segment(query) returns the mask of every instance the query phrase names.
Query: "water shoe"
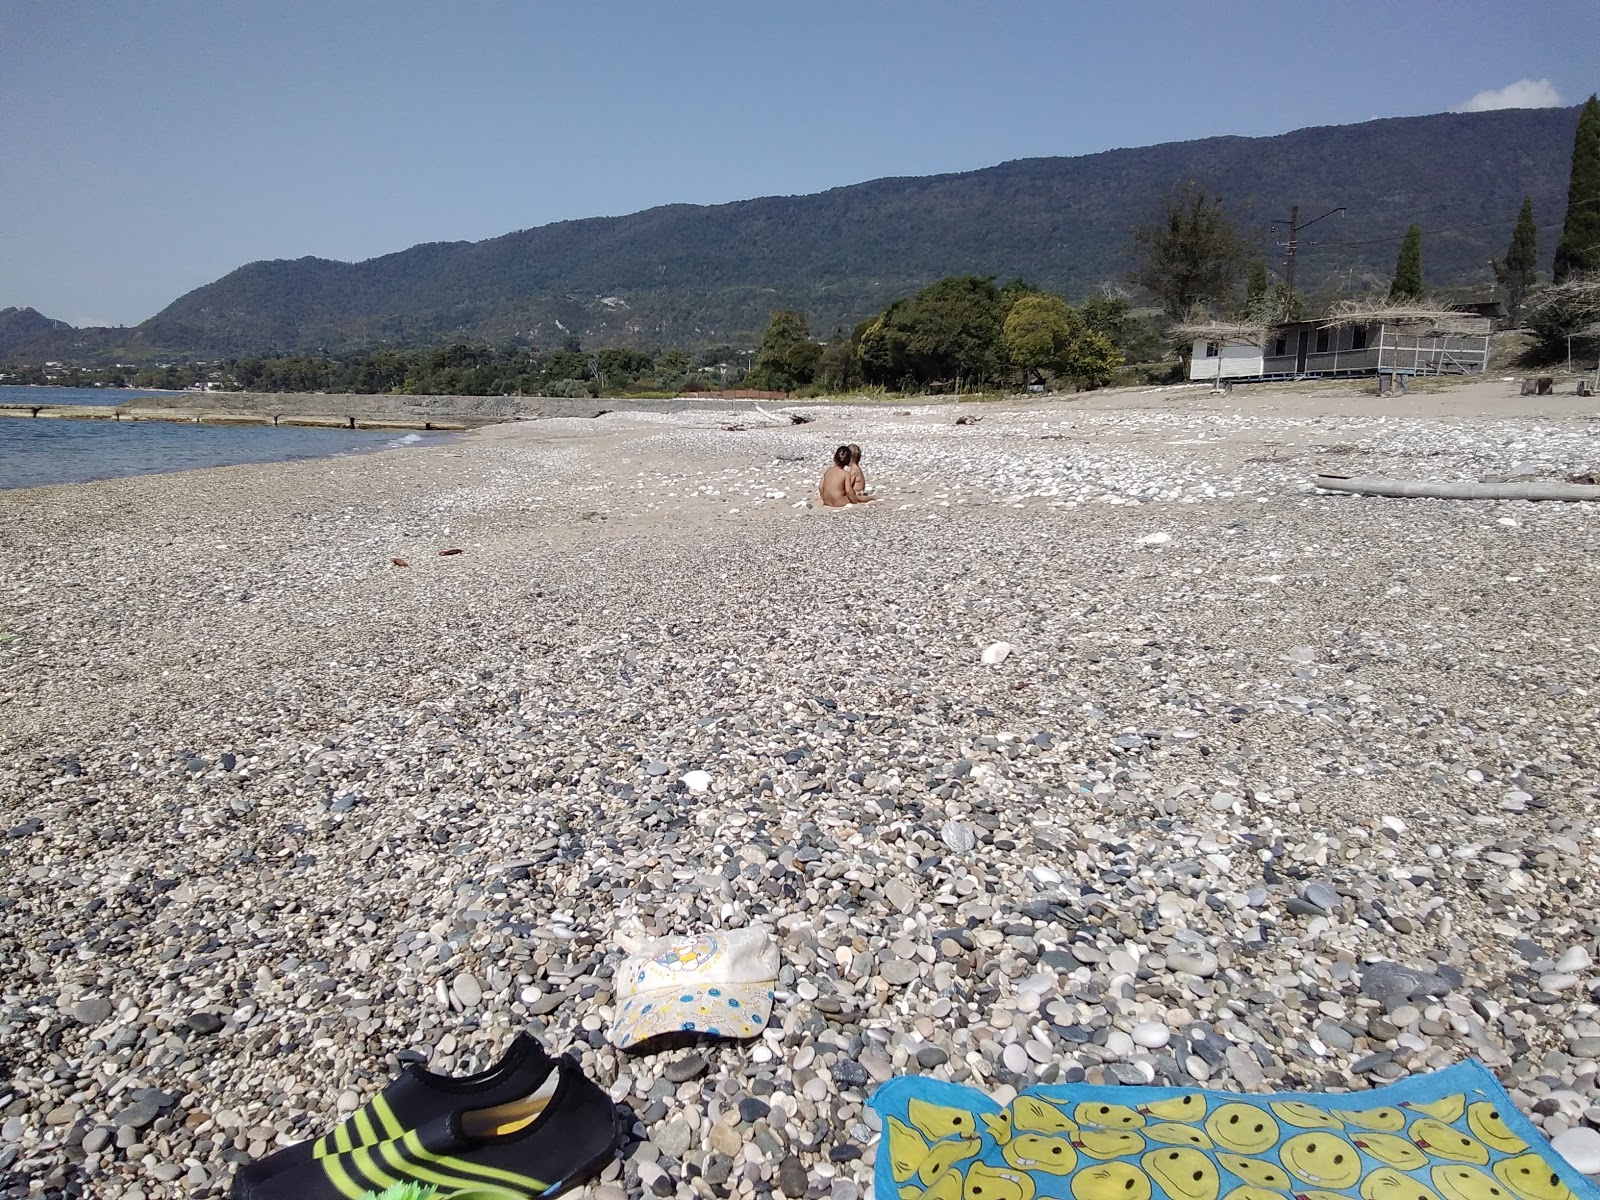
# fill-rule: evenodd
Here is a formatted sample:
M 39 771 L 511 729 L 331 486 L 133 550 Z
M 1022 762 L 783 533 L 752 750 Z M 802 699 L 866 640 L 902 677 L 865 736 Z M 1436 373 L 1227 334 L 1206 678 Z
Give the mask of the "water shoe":
M 549 1075 L 554 1061 L 536 1039 L 520 1033 L 499 1061 L 484 1071 L 460 1077 L 442 1075 L 410 1063 L 393 1082 L 329 1134 L 280 1149 L 260 1160 L 238 1168 L 232 1194 L 235 1198 L 247 1196 L 256 1184 L 321 1158 L 401 1135 L 449 1112 L 469 1107 L 489 1107 L 522 1098 L 534 1091 Z
M 357 1200 L 404 1183 L 430 1185 L 445 1193 L 485 1194 L 498 1200 L 526 1200 L 557 1195 L 585 1181 L 611 1160 L 622 1133 L 608 1094 L 585 1077 L 575 1061 L 565 1058 L 546 1065 L 546 1078 L 520 1098 L 490 1105 L 473 1102 L 440 1114 L 396 1136 L 318 1157 L 241 1189 L 236 1179 L 234 1200 Z

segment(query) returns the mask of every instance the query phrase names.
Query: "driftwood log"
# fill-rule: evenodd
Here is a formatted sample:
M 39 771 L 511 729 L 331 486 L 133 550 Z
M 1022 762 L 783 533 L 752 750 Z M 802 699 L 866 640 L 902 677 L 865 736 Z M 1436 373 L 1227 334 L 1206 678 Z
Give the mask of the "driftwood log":
M 1421 481 L 1319 474 L 1314 477 L 1315 485 L 1323 490 L 1386 497 L 1464 499 L 1471 500 L 1600 501 L 1600 485 L 1568 484 L 1541 481 L 1501 483 Z

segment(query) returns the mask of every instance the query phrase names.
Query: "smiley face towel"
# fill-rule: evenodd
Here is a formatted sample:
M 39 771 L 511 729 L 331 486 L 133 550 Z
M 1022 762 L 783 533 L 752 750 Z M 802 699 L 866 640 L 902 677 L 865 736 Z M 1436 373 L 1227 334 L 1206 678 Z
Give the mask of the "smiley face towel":
M 1600 1189 L 1565 1162 L 1514 1105 L 1490 1072 L 1475 1061 L 1370 1091 L 1348 1094 L 1242 1094 L 1194 1089 L 1059 1084 L 1028 1089 L 1004 1108 L 974 1088 L 918 1077 L 898 1077 L 880 1087 L 869 1102 L 883 1124 L 875 1171 L 875 1200 L 1485 1200 L 1600 1200 Z

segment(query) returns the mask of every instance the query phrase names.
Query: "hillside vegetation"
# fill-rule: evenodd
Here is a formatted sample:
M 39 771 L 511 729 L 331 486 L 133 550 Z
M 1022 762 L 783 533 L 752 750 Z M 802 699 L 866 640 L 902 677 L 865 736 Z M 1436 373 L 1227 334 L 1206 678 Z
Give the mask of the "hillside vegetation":
M 47 338 L 72 333 L 72 327 L 68 323 L 46 317 L 30 307 L 7 307 L 0 310 L 0 355 L 8 354 L 17 348 L 41 341 Z
M 1401 237 L 1412 222 L 1422 226 L 1429 287 L 1489 282 L 1489 261 L 1504 249 L 1524 195 L 1531 195 L 1541 230 L 1562 219 L 1577 109 L 1546 109 L 1396 118 L 1260 138 L 1223 137 L 1075 157 L 1022 160 L 958 175 L 883 179 L 808 196 L 762 198 L 709 207 L 673 205 L 622 217 L 563 222 L 475 243 L 432 243 L 355 264 L 311 258 L 253 263 L 189 293 L 133 329 L 44 333 L 29 344 L 62 357 L 181 355 L 222 357 L 431 345 L 466 338 L 555 346 L 570 333 L 595 346 L 754 344 L 775 308 L 798 309 L 818 333 L 851 326 L 942 276 L 965 273 L 1026 280 L 1077 299 L 1126 276 L 1130 233 L 1179 181 L 1191 180 L 1224 197 L 1270 263 L 1282 265 L 1281 234 L 1267 225 L 1298 203 L 1304 220 L 1341 204 L 1348 214 L 1322 222 L 1301 244 L 1301 292 L 1361 289 L 1389 281 Z

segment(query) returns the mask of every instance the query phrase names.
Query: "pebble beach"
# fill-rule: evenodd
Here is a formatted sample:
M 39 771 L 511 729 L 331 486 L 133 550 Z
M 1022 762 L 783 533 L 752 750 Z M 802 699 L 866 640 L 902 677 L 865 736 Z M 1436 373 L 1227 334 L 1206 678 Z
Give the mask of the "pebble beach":
M 1318 493 L 1315 472 L 1458 480 L 1564 479 L 1600 470 L 1600 408 L 1577 396 L 1517 397 L 1514 382 L 1490 380 L 1381 400 L 1357 385 L 1155 389 L 979 404 L 885 402 L 524 420 L 394 452 L 0 491 L 0 1198 L 225 1196 L 235 1164 L 329 1129 L 409 1061 L 456 1073 L 483 1068 L 521 1029 L 574 1054 L 628 1114 L 625 1151 L 581 1196 L 863 1198 L 880 1132 L 864 1100 L 880 1082 L 911 1071 L 980 1087 L 1004 1103 L 1027 1085 L 1081 1080 L 1267 1091 L 1364 1089 L 1473 1056 L 1581 1170 L 1600 1170 L 1600 506 L 1376 498 Z M 784 961 L 771 1028 L 760 1038 L 621 1055 L 606 1042 L 614 972 L 630 939 L 755 924 L 772 931 Z M 811 506 L 817 478 L 839 442 L 860 442 L 878 502 L 840 512 Z

